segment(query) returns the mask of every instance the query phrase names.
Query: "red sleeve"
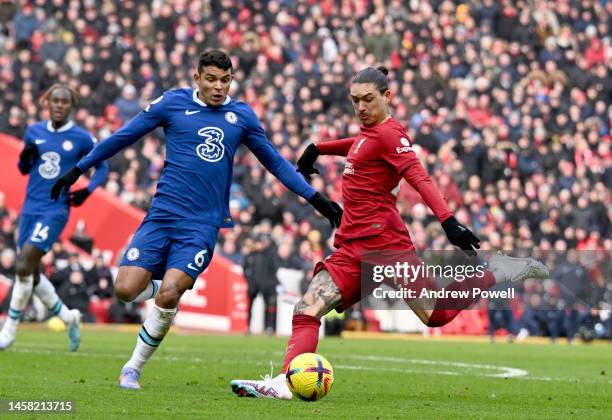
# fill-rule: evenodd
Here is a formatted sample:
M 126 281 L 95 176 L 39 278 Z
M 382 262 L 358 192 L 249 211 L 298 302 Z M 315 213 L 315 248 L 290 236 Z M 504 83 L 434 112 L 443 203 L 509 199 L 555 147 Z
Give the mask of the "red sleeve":
M 389 130 L 381 134 L 381 157 L 388 163 L 395 168 L 400 175 L 418 192 L 424 201 L 433 212 L 441 223 L 453 215 L 446 202 L 432 181 L 424 168 L 421 164 L 414 151 L 406 133 L 398 130 Z
M 336 140 L 319 142 L 316 146 L 319 151 L 320 155 L 326 155 L 347 156 L 348 153 L 356 137 L 352 137 L 350 138 L 340 139 Z

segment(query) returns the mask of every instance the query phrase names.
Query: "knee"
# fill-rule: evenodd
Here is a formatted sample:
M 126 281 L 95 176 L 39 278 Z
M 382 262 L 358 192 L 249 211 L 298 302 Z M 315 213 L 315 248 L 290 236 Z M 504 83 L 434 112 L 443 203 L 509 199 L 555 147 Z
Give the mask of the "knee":
M 115 294 L 117 298 L 126 303 L 132 302 L 138 295 L 140 291 L 134 290 L 129 286 L 128 282 L 123 279 L 122 277 L 118 277 L 115 286 Z
M 162 308 L 176 308 L 184 291 L 178 289 L 173 287 L 164 287 L 162 286 L 155 300 L 156 305 Z
M 20 277 L 26 277 L 32 274 L 34 270 L 33 269 L 31 265 L 26 260 L 22 258 L 18 258 L 16 262 L 15 268 L 17 276 Z

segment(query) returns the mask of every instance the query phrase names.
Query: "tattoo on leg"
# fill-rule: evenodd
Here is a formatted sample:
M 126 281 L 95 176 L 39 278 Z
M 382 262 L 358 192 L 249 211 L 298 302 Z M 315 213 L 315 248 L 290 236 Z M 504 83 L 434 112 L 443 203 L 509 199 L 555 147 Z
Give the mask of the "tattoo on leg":
M 324 315 L 341 304 L 342 299 L 340 291 L 332 279 L 328 271 L 322 270 L 314 277 L 307 291 L 300 301 L 295 305 L 294 314 L 300 314 L 305 313 L 308 308 L 316 308 L 317 316 L 320 317 Z
M 303 298 L 299 300 L 294 307 L 294 314 L 302 314 L 308 306 L 304 301 Z

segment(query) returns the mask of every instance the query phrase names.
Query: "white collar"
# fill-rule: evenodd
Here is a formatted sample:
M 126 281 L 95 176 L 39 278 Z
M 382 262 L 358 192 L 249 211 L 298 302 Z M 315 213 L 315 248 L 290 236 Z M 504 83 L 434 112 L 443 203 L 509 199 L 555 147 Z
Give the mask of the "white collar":
M 74 126 L 74 122 L 72 120 L 68 120 L 68 122 L 63 125 L 56 130 L 55 130 L 51 121 L 50 119 L 47 123 L 47 130 L 51 132 L 57 133 L 64 132 L 70 129 Z
M 193 91 L 193 101 L 200 105 L 200 106 L 207 107 L 207 105 L 199 99 L 198 95 L 198 91 L 199 90 L 195 89 Z M 222 105 L 226 105 L 230 102 L 231 98 L 228 94 L 226 97 L 226 98 L 222 104 Z

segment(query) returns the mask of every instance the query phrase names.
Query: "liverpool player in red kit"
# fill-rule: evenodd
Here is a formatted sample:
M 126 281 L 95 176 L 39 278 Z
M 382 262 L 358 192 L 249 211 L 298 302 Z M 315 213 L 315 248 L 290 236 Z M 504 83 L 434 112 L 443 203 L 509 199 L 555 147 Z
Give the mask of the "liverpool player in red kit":
M 336 251 L 324 261 L 317 264 L 315 274 L 306 293 L 294 308 L 292 335 L 288 345 L 282 373 L 275 378 L 267 377 L 262 381 L 236 380 L 231 382 L 232 390 L 240 396 L 263 397 L 282 399 L 290 399 L 292 395 L 286 384 L 284 373 L 292 359 L 301 353 L 316 352 L 321 317 L 337 307 L 346 309 L 361 299 L 361 266 L 363 253 L 391 250 L 404 250 L 410 255 L 414 249 L 409 234 L 396 206 L 396 196 L 399 182 L 403 178 L 418 192 L 440 222 L 450 242 L 469 254 L 475 255 L 480 241 L 468 228 L 458 222 L 420 163 L 402 126 L 390 116 L 388 109 L 389 96 L 387 70 L 381 67 L 363 69 L 351 80 L 350 97 L 362 125 L 357 137 L 308 145 L 298 163 L 298 169 L 308 180 L 311 174 L 319 172 L 312 166 L 320 154 L 346 156 L 342 187 L 344 211 L 340 227 L 335 236 Z M 445 290 L 487 289 L 499 281 L 519 281 L 528 278 L 544 278 L 549 275 L 546 267 L 531 258 L 515 258 L 498 255 L 489 260 L 490 270 L 480 277 L 471 277 L 462 282 L 453 282 Z M 469 298 L 450 306 L 448 301 L 437 300 L 431 309 L 411 307 L 427 326 L 438 327 L 450 322 L 460 311 L 475 301 Z M 435 284 L 424 277 L 411 286 L 435 288 Z

